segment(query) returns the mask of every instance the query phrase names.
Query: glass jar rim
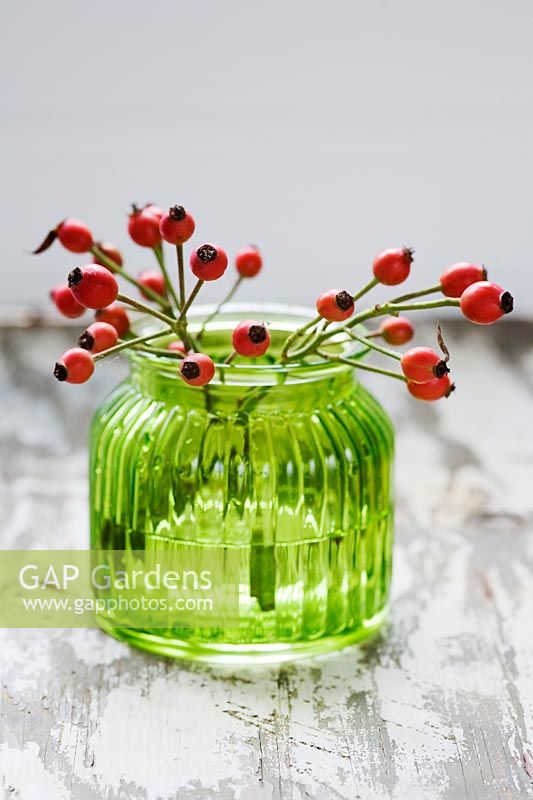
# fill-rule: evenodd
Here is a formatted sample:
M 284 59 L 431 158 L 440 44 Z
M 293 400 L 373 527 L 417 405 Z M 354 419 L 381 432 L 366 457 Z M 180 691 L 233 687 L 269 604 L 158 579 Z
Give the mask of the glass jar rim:
M 269 328 L 283 332 L 288 335 L 316 316 L 314 309 L 299 305 L 272 303 L 233 302 L 225 304 L 215 319 L 206 326 L 206 331 L 228 332 L 229 338 L 234 327 L 241 319 L 258 318 L 266 321 Z M 353 370 L 350 365 L 321 358 L 312 361 L 280 363 L 227 363 L 215 361 L 216 373 L 214 381 L 221 384 L 232 383 L 231 377 L 248 383 L 247 379 L 262 376 L 263 380 L 269 375 L 275 377 L 289 375 L 295 380 L 315 380 L 330 375 Z M 170 365 L 174 371 L 176 367 L 176 358 L 137 350 L 128 350 L 126 353 L 130 361 L 140 366 L 152 366 L 166 371 Z M 339 341 L 341 334 L 331 336 L 330 343 L 341 347 L 337 355 L 354 359 L 364 358 L 369 353 L 369 348 L 361 348 L 357 351 L 357 342 L 351 339 Z M 201 328 L 202 324 L 217 308 L 216 304 L 197 305 L 188 315 L 190 332 L 194 334 Z M 140 336 L 149 331 L 154 319 L 145 315 L 134 322 L 134 332 Z

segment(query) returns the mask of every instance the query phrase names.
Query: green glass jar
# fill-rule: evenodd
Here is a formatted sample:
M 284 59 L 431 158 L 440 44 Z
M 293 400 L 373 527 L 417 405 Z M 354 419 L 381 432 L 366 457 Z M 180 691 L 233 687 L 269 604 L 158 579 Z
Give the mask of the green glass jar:
M 364 638 L 379 627 L 386 615 L 391 574 L 393 429 L 388 417 L 373 396 L 359 383 L 357 371 L 348 366 L 321 361 L 303 366 L 273 364 L 285 336 L 309 319 L 309 310 L 270 306 L 231 306 L 208 325 L 202 349 L 223 361 L 234 324 L 245 316 L 268 320 L 273 341 L 269 356 L 220 368 L 207 388 L 188 387 L 179 377 L 177 361 L 139 352 L 130 354 L 130 376 L 102 404 L 95 415 L 91 436 L 91 541 L 93 549 L 184 553 L 192 547 L 211 553 L 238 553 L 238 616 L 217 627 L 169 623 L 164 629 L 120 627 L 110 614 L 100 615 L 99 622 L 109 633 L 156 654 L 199 660 L 238 662 L 280 661 L 330 651 Z M 198 330 L 206 312 L 191 316 L 190 331 Z

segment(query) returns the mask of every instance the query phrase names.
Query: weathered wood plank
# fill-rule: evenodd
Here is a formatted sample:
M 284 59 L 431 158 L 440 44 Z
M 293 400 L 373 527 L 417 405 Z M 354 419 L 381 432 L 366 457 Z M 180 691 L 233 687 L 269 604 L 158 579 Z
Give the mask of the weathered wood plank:
M 244 799 L 357 798 L 513 799 L 533 796 L 533 531 L 531 410 L 533 386 L 533 359 L 528 346 L 533 328 L 510 323 L 488 332 L 448 325 L 458 394 L 436 408 L 414 404 L 398 387 L 371 381 L 398 424 L 396 559 L 391 623 L 381 636 L 366 646 L 283 668 L 220 669 L 161 661 L 131 650 L 96 631 L 1 631 L 2 739 L 0 758 L 5 796 L 22 800 L 204 798 Z M 82 546 L 87 538 L 85 441 L 89 417 L 96 402 L 117 379 L 116 365 L 103 366 L 89 387 L 66 389 L 50 380 L 50 362 L 68 343 L 68 331 L 8 330 L 0 332 L 0 518 L 2 547 Z

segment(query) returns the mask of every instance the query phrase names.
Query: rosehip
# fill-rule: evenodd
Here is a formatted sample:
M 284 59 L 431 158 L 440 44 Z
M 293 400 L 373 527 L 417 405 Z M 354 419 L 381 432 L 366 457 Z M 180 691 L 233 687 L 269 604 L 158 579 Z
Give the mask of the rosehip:
M 77 300 L 87 308 L 98 309 L 104 309 L 116 299 L 119 289 L 118 284 L 113 274 L 102 266 L 90 264 L 81 268 L 77 267 L 68 274 L 68 284 Z
M 135 243 L 141 246 L 153 248 L 161 243 L 161 235 L 159 229 L 159 219 L 156 214 L 151 212 L 147 209 L 140 210 L 135 207 L 129 216 L 128 225 L 128 232 Z
M 233 347 L 237 353 L 243 356 L 254 357 L 260 356 L 264 354 L 270 345 L 270 335 L 264 323 L 253 320 L 242 320 L 234 330 L 232 336 Z
M 408 381 L 407 388 L 411 395 L 417 399 L 427 401 L 435 401 L 443 397 L 447 397 L 455 390 L 455 386 L 450 380 L 447 374 L 440 378 L 434 378 L 425 383 L 417 383 Z
M 479 281 L 468 287 L 460 297 L 460 307 L 463 314 L 470 320 L 475 323 L 484 325 L 493 323 L 505 314 L 510 313 L 513 309 L 514 300 L 512 295 L 497 284 L 486 281 Z
M 85 307 L 80 304 L 74 296 L 70 288 L 66 285 L 60 285 L 51 290 L 50 296 L 58 311 L 66 317 L 73 319 L 81 316 L 86 311 Z
M 120 267 L 123 263 L 122 253 L 118 250 L 114 244 L 106 242 L 101 243 L 96 243 L 96 245 L 103 253 L 106 256 Z M 96 255 L 93 258 L 93 263 L 98 264 L 105 267 L 106 265 L 101 262 Z
M 58 362 L 56 362 L 53 373 L 57 380 L 75 384 L 83 383 L 90 379 L 94 371 L 94 363 L 93 359 L 88 351 L 80 348 L 73 348 L 66 351 Z
M 487 271 L 483 266 L 479 266 L 465 262 L 460 262 L 451 266 L 443 272 L 439 279 L 442 291 L 445 296 L 455 298 L 460 298 L 465 289 L 476 282 L 487 280 Z
M 405 247 L 397 249 L 389 249 L 382 252 L 377 255 L 373 263 L 373 269 L 374 277 L 382 284 L 389 286 L 400 284 L 409 276 L 414 250 Z
M 114 327 L 119 337 L 122 338 L 130 331 L 130 321 L 125 308 L 115 303 L 103 309 L 95 311 L 95 320 L 108 323 Z
M 409 350 L 403 355 L 400 362 L 402 370 L 408 381 L 421 384 L 429 381 L 436 377 L 441 378 L 449 372 L 446 362 L 442 360 L 439 354 L 429 347 L 417 347 Z
M 67 219 L 62 222 L 54 229 L 49 232 L 41 243 L 33 252 L 33 254 L 38 254 L 47 250 L 53 243 L 58 238 L 65 248 L 72 252 L 79 253 L 85 252 L 91 249 L 93 242 L 92 234 L 85 224 L 77 220 L 71 219 Z
M 191 254 L 190 259 L 190 266 L 193 273 L 198 279 L 205 281 L 211 281 L 220 278 L 224 273 L 228 264 L 228 258 L 224 250 L 220 247 L 209 244 L 204 244 Z
M 262 267 L 262 257 L 258 249 L 253 246 L 242 248 L 236 255 L 235 260 L 235 265 L 238 272 L 242 277 L 250 278 L 256 276 Z
M 407 318 L 401 316 L 395 317 L 393 316 L 385 319 L 381 324 L 379 331 L 386 342 L 392 345 L 399 346 L 407 343 L 413 338 L 414 332 L 414 328 L 412 324 Z
M 170 342 L 167 346 L 167 350 L 173 351 L 181 353 L 186 356 L 187 352 L 187 349 L 184 344 L 182 340 L 175 340 Z
M 159 228 L 161 235 L 165 241 L 177 245 L 185 243 L 192 235 L 195 229 L 195 222 L 192 216 L 187 212 L 183 206 L 175 205 L 162 215 L 159 221 Z
M 342 321 L 347 319 L 353 314 L 355 307 L 353 296 L 344 290 L 331 289 L 322 294 L 316 301 L 316 308 L 320 316 L 331 322 L 336 321 Z
M 93 238 L 91 232 L 85 224 L 77 220 L 72 219 L 68 219 L 61 222 L 57 229 L 57 235 L 62 245 L 68 250 L 75 253 L 80 253 L 89 251 L 93 244 Z
M 214 375 L 215 369 L 214 363 L 208 355 L 200 353 L 194 353 L 186 356 L 180 363 L 179 367 L 182 378 L 189 384 L 195 386 L 202 386 L 210 382 Z
M 78 337 L 78 344 L 80 348 L 90 351 L 92 353 L 97 353 L 108 349 L 116 345 L 118 340 L 118 335 L 115 327 L 105 322 L 94 322 Z
M 147 287 L 161 296 L 165 297 L 167 293 L 166 283 L 163 274 L 159 271 L 155 269 L 147 269 L 140 273 L 138 277 L 138 280 L 140 284 Z M 150 296 L 141 290 L 141 294 L 147 299 L 152 299 Z

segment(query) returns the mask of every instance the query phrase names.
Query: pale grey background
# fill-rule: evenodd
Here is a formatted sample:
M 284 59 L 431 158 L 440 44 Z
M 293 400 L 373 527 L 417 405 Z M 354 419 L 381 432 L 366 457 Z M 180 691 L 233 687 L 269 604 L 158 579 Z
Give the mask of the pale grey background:
M 87 221 L 99 237 L 111 239 L 125 249 L 135 270 L 152 264 L 151 254 L 129 245 L 124 218 L 130 200 L 186 203 L 198 220 L 198 241 L 213 240 L 233 251 L 243 242 L 262 244 L 268 264 L 261 279 L 247 284 L 241 296 L 310 303 L 329 284 L 352 289 L 366 277 L 373 254 L 382 247 L 406 243 L 416 248 L 416 271 L 429 283 L 446 264 L 463 258 L 485 263 L 499 280 L 519 296 L 518 313 L 533 309 L 530 285 L 533 112 L 533 5 L 528 1 L 490 2 L 486 0 L 334 2 L 272 0 L 266 4 L 241 0 L 67 1 L 21 2 L 4 5 L 1 55 L 5 85 L 2 94 L 3 159 L 0 304 L 46 304 L 47 288 L 81 260 L 58 247 L 34 260 L 22 251 L 35 245 L 47 228 L 69 214 Z M 213 299 L 221 289 L 212 285 L 203 297 Z

